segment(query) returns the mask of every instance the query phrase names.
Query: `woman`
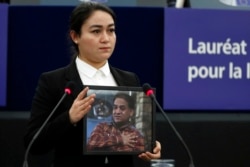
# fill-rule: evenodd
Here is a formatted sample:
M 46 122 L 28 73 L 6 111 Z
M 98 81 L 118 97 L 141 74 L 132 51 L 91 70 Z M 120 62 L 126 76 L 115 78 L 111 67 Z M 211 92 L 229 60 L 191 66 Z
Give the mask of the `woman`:
M 69 34 L 76 52 L 71 62 L 68 66 L 48 72 L 42 74 L 39 79 L 38 84 L 32 104 L 30 120 L 29 120 L 27 133 L 24 139 L 26 148 L 38 130 L 61 98 L 64 92 L 65 85 L 70 81 L 74 82 L 76 87 L 72 94 L 67 96 L 57 109 L 44 128 L 34 142 L 31 148 L 30 152 L 34 154 L 42 154 L 54 149 L 54 167 L 73 167 L 92 166 L 105 167 L 103 166 L 113 167 L 122 166 L 131 167 L 135 166 L 134 160 L 144 160 L 148 162 L 152 159 L 160 158 L 161 154 L 161 144 L 157 141 L 153 153 L 149 152 L 142 153 L 135 158 L 131 155 L 84 155 L 82 146 L 83 144 L 83 118 L 90 110 L 92 103 L 94 102 L 95 94 L 85 97 L 89 87 L 82 88 L 86 85 L 126 86 L 136 87 L 141 85 L 136 74 L 113 67 L 107 62 L 114 50 L 116 42 L 115 25 L 115 14 L 110 8 L 102 4 L 91 2 L 84 2 L 77 6 L 73 11 L 70 18 L 70 29 Z

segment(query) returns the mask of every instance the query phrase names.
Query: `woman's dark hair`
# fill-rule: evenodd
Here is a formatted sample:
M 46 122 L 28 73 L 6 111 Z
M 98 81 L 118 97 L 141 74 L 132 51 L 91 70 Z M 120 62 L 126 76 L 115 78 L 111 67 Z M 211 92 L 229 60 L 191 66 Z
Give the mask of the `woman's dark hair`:
M 120 98 L 124 99 L 128 104 L 129 108 L 135 110 L 135 108 L 136 106 L 134 97 L 129 95 L 125 93 L 118 93 L 114 96 L 113 101 L 115 101 L 115 99 Z
M 70 17 L 69 26 L 69 33 L 72 29 L 77 34 L 80 36 L 81 34 L 81 28 L 82 26 L 85 22 L 92 14 L 94 12 L 98 10 L 103 11 L 109 14 L 110 14 L 114 21 L 115 23 L 116 19 L 116 16 L 113 10 L 109 7 L 104 4 L 101 3 L 88 1 L 89 2 L 83 2 L 76 7 L 72 12 Z M 72 41 L 74 53 L 74 58 L 79 52 L 79 50 L 77 44 L 76 44 L 70 39 L 71 43 Z

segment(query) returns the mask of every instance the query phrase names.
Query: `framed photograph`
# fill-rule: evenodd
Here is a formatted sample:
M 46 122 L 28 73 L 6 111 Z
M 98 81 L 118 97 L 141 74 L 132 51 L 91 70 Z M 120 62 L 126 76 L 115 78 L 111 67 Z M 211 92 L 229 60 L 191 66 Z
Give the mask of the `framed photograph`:
M 112 154 L 138 154 L 147 151 L 152 151 L 155 146 L 155 105 L 152 99 L 144 93 L 141 87 L 122 87 L 100 86 L 87 86 L 90 88 L 87 95 L 96 94 L 95 102 L 94 102 L 90 111 L 85 117 L 83 125 L 83 146 L 84 154 L 101 154 L 105 155 Z

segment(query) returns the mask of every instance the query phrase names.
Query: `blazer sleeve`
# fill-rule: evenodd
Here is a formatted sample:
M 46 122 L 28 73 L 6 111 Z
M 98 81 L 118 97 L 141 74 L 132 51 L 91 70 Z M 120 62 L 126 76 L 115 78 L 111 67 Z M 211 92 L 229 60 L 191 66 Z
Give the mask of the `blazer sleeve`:
M 65 86 L 67 82 L 61 75 L 63 75 L 63 70 L 60 71 L 44 73 L 40 76 L 37 87 L 36 86 L 35 94 L 32 101 L 31 112 L 30 118 L 28 122 L 27 131 L 24 137 L 24 144 L 26 148 L 29 143 L 33 140 L 34 136 L 43 124 L 63 96 Z M 48 152 L 53 149 L 53 147 L 58 140 L 72 125 L 69 120 L 68 110 L 73 102 L 74 98 L 68 95 L 64 99 L 60 104 L 46 124 L 43 128 L 38 137 L 35 139 L 30 151 L 31 153 L 36 154 L 40 154 Z

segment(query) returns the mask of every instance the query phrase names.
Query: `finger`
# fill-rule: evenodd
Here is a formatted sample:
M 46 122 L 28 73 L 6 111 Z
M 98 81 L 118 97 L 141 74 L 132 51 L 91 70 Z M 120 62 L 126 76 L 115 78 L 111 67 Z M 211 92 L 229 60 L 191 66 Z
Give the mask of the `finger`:
M 85 105 L 86 106 L 92 104 L 94 102 L 95 94 L 90 94 L 92 95 L 86 96 L 83 98 L 78 101 L 80 101 L 81 105 Z
M 86 95 L 88 90 L 89 90 L 89 87 L 85 87 L 78 95 L 76 99 L 79 100 L 83 99 Z
M 88 106 L 87 106 L 83 109 L 80 111 L 81 115 L 81 117 L 83 117 L 90 111 L 91 107 L 90 105 Z
M 156 141 L 156 146 L 153 151 L 155 153 L 159 152 L 160 150 L 161 152 L 161 145 L 159 141 Z
M 146 153 L 142 153 L 139 155 L 139 159 L 140 158 L 146 161 L 150 161 L 151 159 Z
M 150 159 L 157 159 L 161 157 L 160 152 L 154 153 L 146 152 L 147 157 Z

